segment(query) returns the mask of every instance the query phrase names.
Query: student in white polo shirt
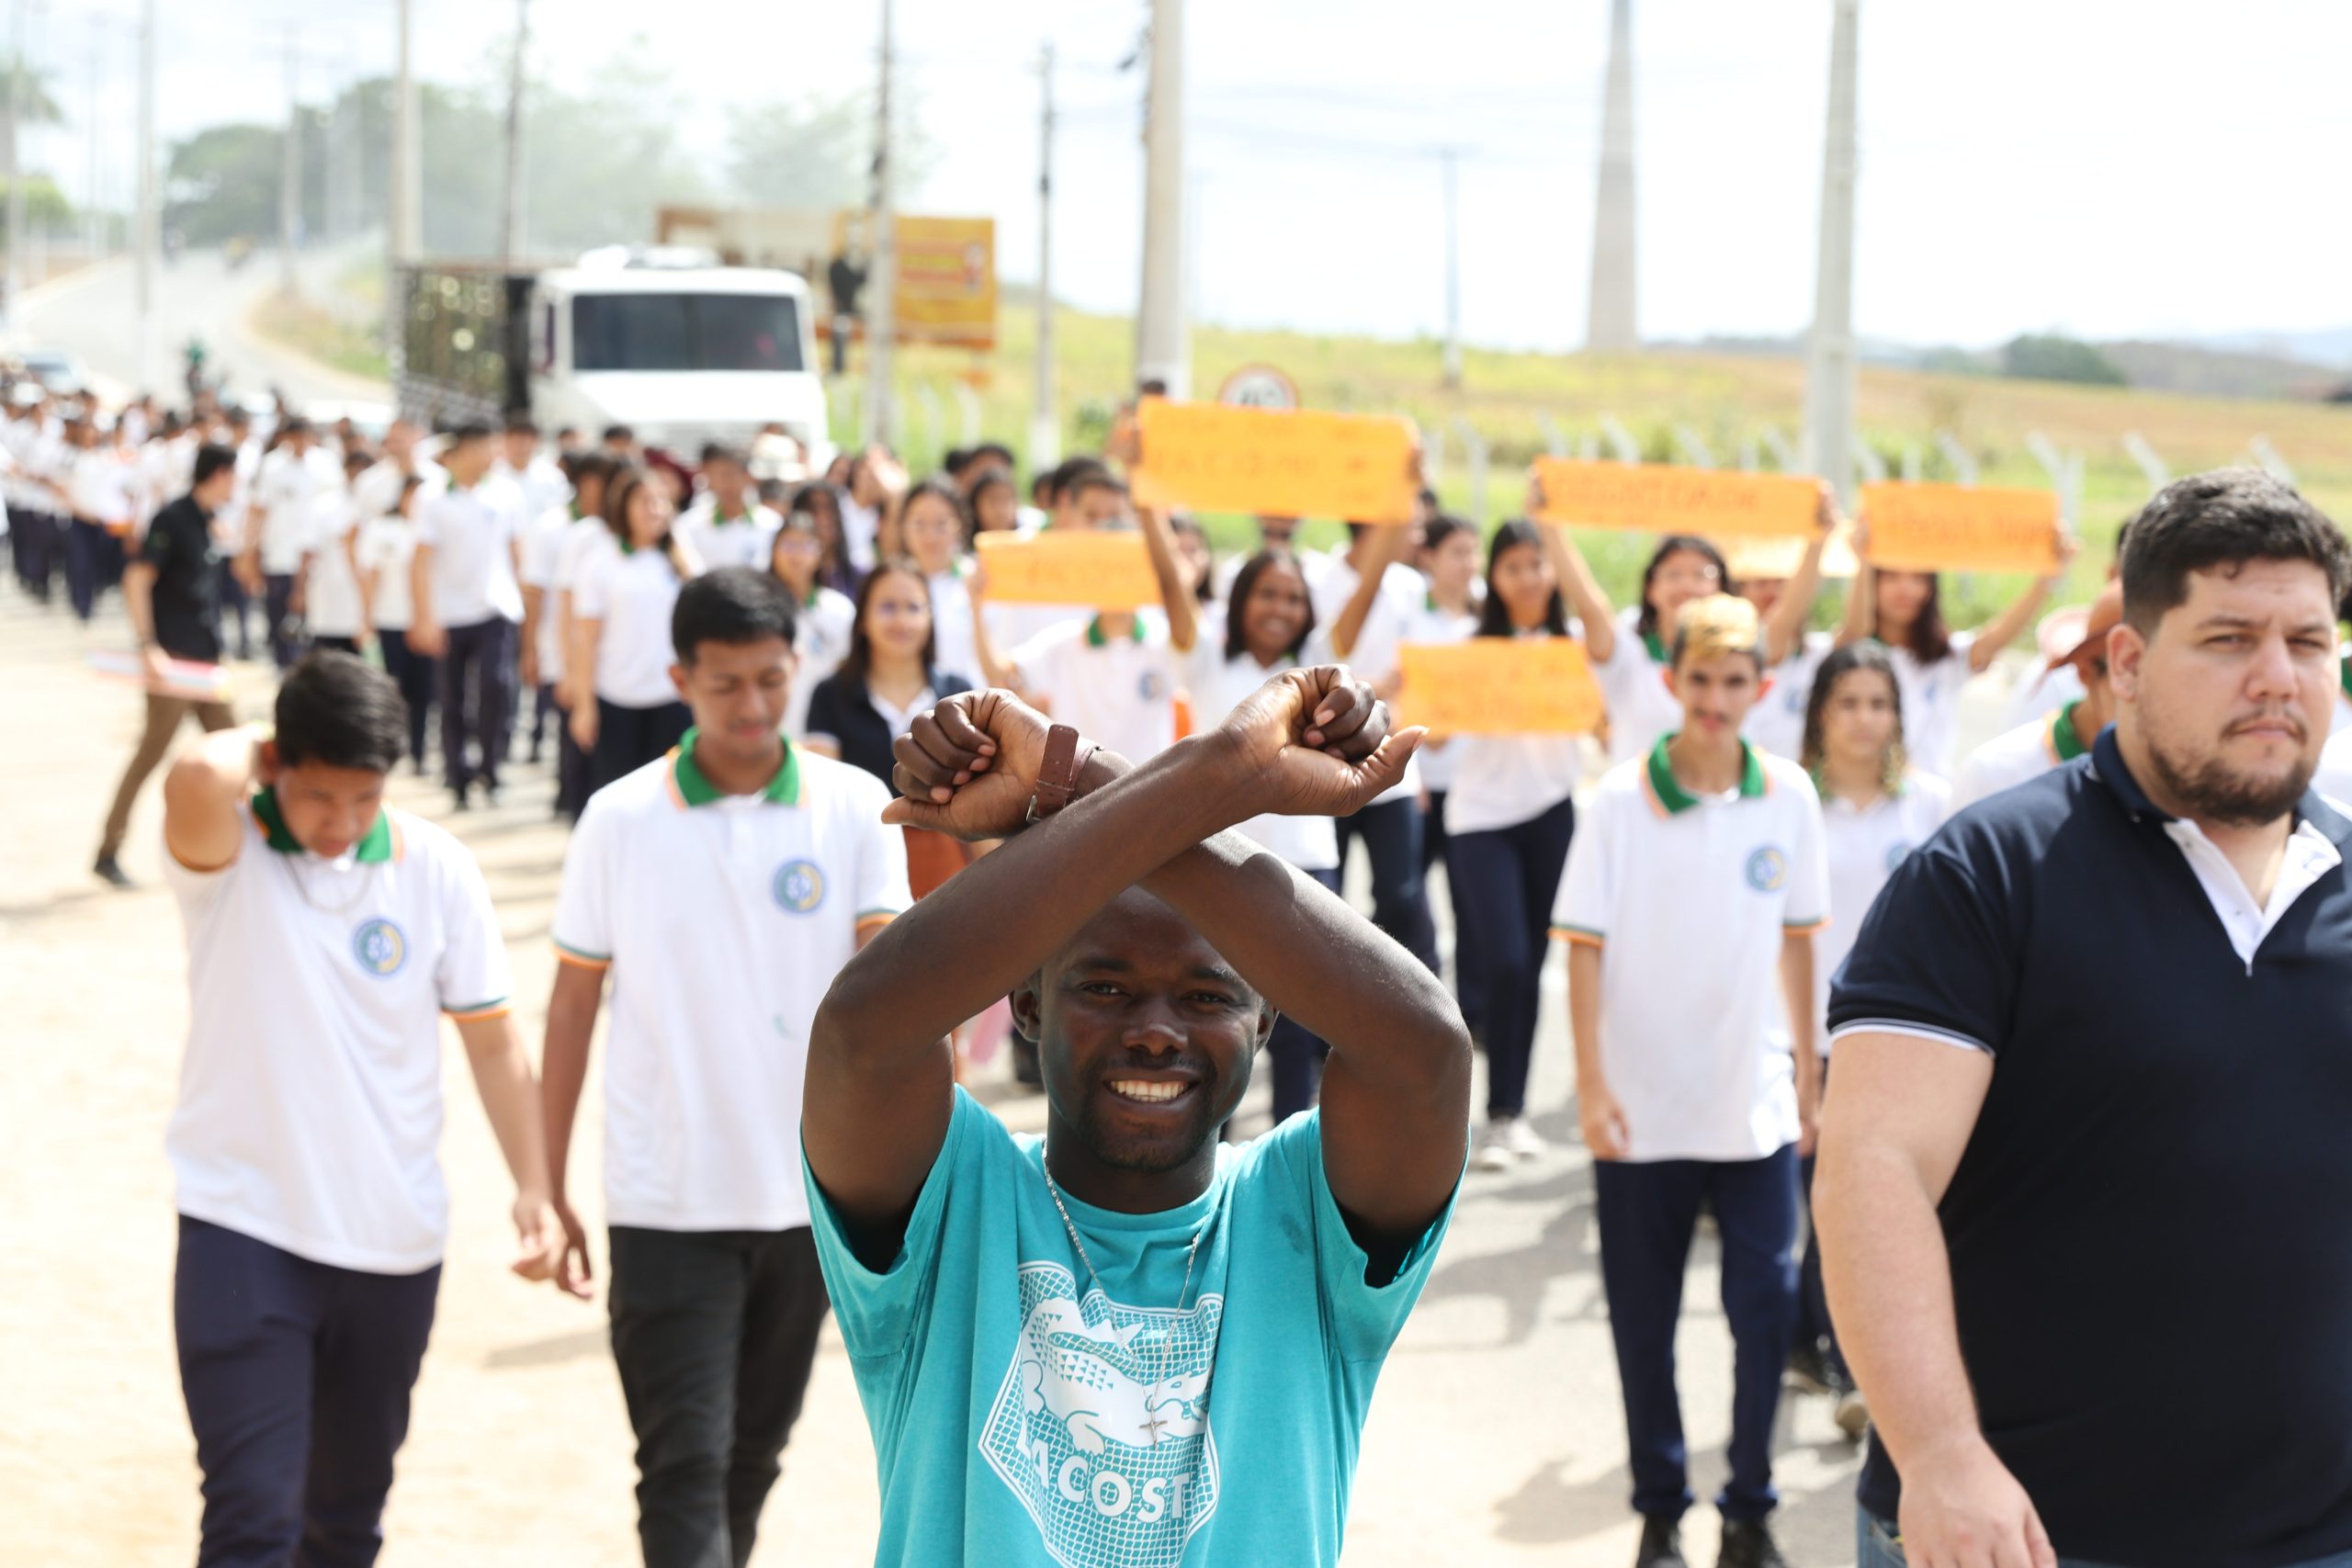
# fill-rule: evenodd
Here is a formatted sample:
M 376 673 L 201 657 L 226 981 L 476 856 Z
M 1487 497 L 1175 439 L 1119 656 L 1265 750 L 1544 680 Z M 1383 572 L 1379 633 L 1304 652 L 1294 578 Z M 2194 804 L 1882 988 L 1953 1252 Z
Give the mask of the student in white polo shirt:
M 1796 1314 L 1797 1156 L 1811 1141 L 1818 1088 L 1812 933 L 1827 916 L 1820 807 L 1804 770 L 1743 741 L 1740 726 L 1765 688 L 1759 626 L 1752 604 L 1722 593 L 1682 605 L 1669 666 L 1684 715 L 1681 728 L 1602 778 L 1576 836 L 1553 919 L 1567 942 L 1579 1119 L 1592 1156 L 1603 1282 L 1627 1415 L 1634 1507 L 1645 1520 L 1636 1568 L 1681 1563 L 1678 1523 L 1691 1502 L 1675 1372 L 1674 1340 L 1690 1243 L 1702 1205 L 1712 1208 L 1722 1239 L 1723 1304 L 1736 1349 L 1730 1480 L 1716 1502 L 1724 1520 L 1722 1568 L 1772 1568 L 1783 1562 L 1770 1537 L 1772 1425 Z M 1775 1030 L 1775 978 L 1790 1028 Z
M 1144 612 L 1103 612 L 1045 631 L 1010 655 L 1010 684 L 1059 724 L 1069 724 L 1099 744 L 1140 764 L 1174 743 L 1174 700 L 1180 656 L 1191 654 L 1198 637 L 1198 607 L 1179 567 L 1165 514 L 1147 508 L 1140 517 L 1141 531 L 1159 586 L 1165 622 Z M 1114 491 L 1125 502 L 1126 491 L 1115 479 L 1091 476 L 1079 482 L 1091 495 Z M 981 657 L 994 668 L 997 660 L 988 630 L 979 626 Z
M 368 1564 L 380 1547 L 380 1517 L 429 1329 L 447 1234 L 448 1195 L 435 1154 L 443 1121 L 441 1015 L 456 1021 L 488 1119 L 515 1182 L 516 1273 L 546 1280 L 560 1264 L 564 1236 L 550 1202 L 538 1089 L 507 1010 L 507 957 L 481 874 L 465 848 L 435 825 L 382 804 L 387 777 L 405 750 L 403 705 L 390 678 L 348 654 L 322 651 L 290 671 L 276 696 L 274 739 L 242 729 L 219 732 L 176 761 L 165 782 L 165 865 L 187 930 L 191 1006 L 187 1052 L 166 1143 L 180 1214 L 174 1320 L 183 1388 L 204 1482 L 199 1562 Z
M 853 600 L 819 581 L 824 549 L 812 514 L 806 510 L 786 513 L 773 542 L 769 569 L 795 604 L 795 673 L 784 724 L 784 734 L 797 741 L 806 734 L 810 696 L 817 686 L 834 673 L 849 654 L 857 613 Z
M 1223 621 L 1196 643 L 1188 660 L 1186 683 L 1191 698 L 1195 734 L 1215 728 L 1280 671 L 1329 661 L 1328 637 L 1317 626 L 1303 565 L 1288 549 L 1265 549 L 1246 559 L 1233 581 Z M 1267 814 L 1240 822 L 1236 829 L 1335 894 L 1340 890 L 1339 842 L 1333 818 Z M 1276 1124 L 1316 1105 L 1328 1043 L 1286 1015 L 1279 1018 L 1266 1044 L 1272 1069 L 1272 1116 Z
M 588 755 L 588 791 L 593 793 L 668 752 L 693 723 L 669 673 L 676 660 L 671 639 L 672 618 L 679 591 L 697 567 L 676 536 L 669 497 L 651 468 L 622 468 L 608 484 L 603 512 L 610 545 L 586 551 L 572 590 L 572 636 L 566 660 L 575 692 L 568 725 Z
M 1350 522 L 1348 545 L 1309 562 L 1310 582 L 1335 655 L 1386 697 L 1396 694 L 1401 677 L 1399 657 L 1407 619 L 1425 598 L 1428 584 L 1408 562 L 1419 531 L 1417 526 L 1377 526 Z M 1434 971 L 1439 968 L 1434 925 L 1426 899 L 1419 800 L 1423 776 L 1418 756 L 1397 785 L 1338 825 L 1342 872 L 1354 843 L 1363 842 L 1370 874 L 1373 920 L 1380 929 Z
M 1724 592 L 1729 580 L 1725 560 L 1713 544 L 1694 536 L 1668 536 L 1659 540 L 1645 567 L 1637 604 L 1615 611 L 1568 529 L 1562 537 L 1566 552 L 1562 589 L 1576 617 L 1608 709 L 1608 758 L 1612 766 L 1646 757 L 1659 739 L 1680 724 L 1683 713 L 1670 688 L 1670 656 L 1683 608 L 1700 599 Z M 1541 513 L 1541 488 L 1531 484 L 1531 513 Z
M 2079 546 L 2071 535 L 2061 536 L 2059 570 L 2034 581 L 1980 629 L 1957 631 L 1948 628 L 1940 605 L 1940 575 L 1934 572 L 1874 569 L 1870 563 L 1867 521 L 1857 529 L 1855 546 L 1860 563 L 1849 591 L 1845 616 L 1836 638 L 1840 645 L 1871 637 L 1889 648 L 1903 682 L 1912 754 L 1922 768 L 1949 777 L 1956 762 L 1960 697 L 1969 681 L 1988 670 L 1998 654 L 2028 628 L 2064 577 Z
M 335 461 L 316 445 L 314 430 L 307 420 L 298 416 L 287 420 L 276 446 L 260 459 L 246 512 L 243 551 L 248 566 L 247 585 L 264 584 L 266 632 L 278 669 L 288 669 L 301 650 L 285 633 L 304 553 L 311 542 L 312 507 L 337 481 Z
M 758 501 L 746 456 L 736 448 L 714 444 L 704 446 L 700 455 L 701 492 L 679 516 L 677 529 L 687 548 L 707 570 L 736 565 L 765 570 L 770 545 L 780 524 L 778 513 Z
M 1582 772 L 1584 750 L 1581 736 L 1497 733 L 1458 736 L 1453 744 L 1459 770 L 1445 804 L 1457 928 L 1457 969 L 1476 977 L 1476 993 L 1483 998 L 1482 1043 L 1487 1061 L 1487 1119 L 1472 1162 L 1480 1169 L 1500 1170 L 1542 1154 L 1546 1146 L 1525 1118 L 1525 1096 L 1540 1005 L 1542 971 L 1548 951 L 1546 933 L 1576 825 L 1574 792 Z M 1564 546 L 1558 526 L 1515 520 L 1498 528 L 1492 540 L 1478 637 L 1539 641 L 1568 636 L 1559 571 Z
M 520 491 L 491 472 L 494 453 L 490 431 L 482 424 L 468 424 L 454 432 L 441 457 L 448 484 L 427 491 L 419 506 L 412 573 L 414 618 L 409 639 L 412 648 L 437 660 L 445 777 L 458 810 L 467 809 L 469 788 L 478 781 L 494 805 L 517 693 L 517 630 L 524 613 L 519 584 L 521 541 L 526 517 Z
M 602 453 L 584 449 L 565 454 L 559 463 L 572 488 L 570 500 L 539 520 L 526 542 L 524 557 L 523 593 L 526 609 L 523 640 L 536 668 L 528 671 L 546 692 L 556 715 L 557 768 L 556 817 L 568 820 L 575 818 L 586 797 L 587 755 L 571 732 L 567 655 L 572 632 L 571 598 L 582 558 L 601 540 L 609 548 L 610 536 L 601 518 L 604 495 L 616 465 Z
M 548 1013 L 546 1110 L 558 1207 L 569 1237 L 567 1279 L 586 1283 L 586 1230 L 565 1199 L 563 1170 L 606 974 L 612 975 L 604 1152 L 613 1348 L 638 1444 L 639 1535 L 647 1568 L 707 1568 L 748 1561 L 763 1502 L 805 1392 L 828 1301 L 811 1235 L 797 1138 L 809 1025 L 837 971 L 910 901 L 902 834 L 880 820 L 890 790 L 864 771 L 788 744 L 779 734 L 793 674 L 794 605 L 772 576 L 732 567 L 695 578 L 678 594 L 673 678 L 695 721 L 678 749 L 594 795 L 570 843 L 551 931 L 561 960 Z
M 2051 665 L 2051 671 L 2072 670 L 2079 681 L 2082 694 L 2050 713 L 1994 738 L 1974 750 L 1961 766 L 1951 806 L 1954 811 L 2087 754 L 2113 716 L 2115 701 L 2108 672 L 2108 634 L 2123 620 L 2120 580 L 2110 580 L 2090 608 L 2080 640 Z
M 1851 948 L 1864 917 L 1896 867 L 1936 831 L 1951 807 L 1951 784 L 1908 764 L 1899 678 L 1889 652 L 1871 641 L 1835 649 L 1824 658 L 1804 710 L 1799 759 L 1820 791 L 1830 922 L 1815 937 L 1815 1041 L 1827 1083 L 1829 1043 L 1826 1021 L 1832 976 Z M 1789 1365 L 1792 1382 L 1802 1390 L 1833 1397 L 1838 1426 L 1859 1441 L 1869 1417 L 1838 1347 L 1824 1292 L 1817 1237 L 1809 1227 L 1814 1161 L 1809 1154 L 1801 1160 L 1801 1182 L 1807 1201 L 1808 1237 L 1801 1269 L 1799 1316 Z
M 900 507 L 900 534 L 909 556 L 923 572 L 930 592 L 937 665 L 977 687 L 998 683 L 980 657 L 978 611 L 969 588 L 974 568 L 970 540 L 972 527 L 968 507 L 949 482 L 933 478 L 916 484 L 908 492 Z

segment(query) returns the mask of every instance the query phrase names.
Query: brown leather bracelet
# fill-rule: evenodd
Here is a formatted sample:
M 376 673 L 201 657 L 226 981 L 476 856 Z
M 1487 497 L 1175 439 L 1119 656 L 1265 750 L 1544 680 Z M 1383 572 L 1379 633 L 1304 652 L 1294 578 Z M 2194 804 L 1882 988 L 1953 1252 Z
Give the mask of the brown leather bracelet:
M 1070 802 L 1077 782 L 1080 766 L 1080 733 L 1074 727 L 1056 724 L 1049 728 L 1035 791 L 1027 809 L 1026 820 L 1031 824 L 1041 822 L 1062 809 Z

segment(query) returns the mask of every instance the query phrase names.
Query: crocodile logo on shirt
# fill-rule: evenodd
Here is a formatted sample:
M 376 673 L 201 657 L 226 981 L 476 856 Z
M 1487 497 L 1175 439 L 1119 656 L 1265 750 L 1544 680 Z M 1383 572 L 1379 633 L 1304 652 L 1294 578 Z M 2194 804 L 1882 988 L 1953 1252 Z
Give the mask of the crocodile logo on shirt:
M 1777 847 L 1767 845 L 1753 851 L 1746 862 L 1745 875 L 1747 885 L 1757 892 L 1770 893 L 1779 891 L 1785 882 L 1787 872 L 1787 859 L 1785 853 Z
M 820 868 L 806 859 L 797 859 L 781 865 L 773 878 L 772 892 L 779 906 L 789 912 L 803 914 L 813 912 L 822 902 L 826 886 L 824 875 Z
M 388 977 L 397 973 L 403 965 L 407 955 L 405 937 L 400 927 L 389 919 L 374 918 L 364 922 L 353 932 L 352 946 L 354 956 L 362 968 L 379 977 Z
M 1209 1420 L 1209 1384 L 1222 1314 L 1222 1295 L 1205 1294 L 1187 1310 L 1129 1307 L 1091 1288 L 1082 1297 L 1071 1270 L 1048 1261 L 1023 1264 L 1019 1276 L 1023 1320 L 1010 1368 L 980 1433 L 980 1452 L 1037 1524 L 1046 1549 L 1065 1568 L 1178 1568 L 1191 1536 L 1214 1515 L 1218 1496 L 1218 1460 Z

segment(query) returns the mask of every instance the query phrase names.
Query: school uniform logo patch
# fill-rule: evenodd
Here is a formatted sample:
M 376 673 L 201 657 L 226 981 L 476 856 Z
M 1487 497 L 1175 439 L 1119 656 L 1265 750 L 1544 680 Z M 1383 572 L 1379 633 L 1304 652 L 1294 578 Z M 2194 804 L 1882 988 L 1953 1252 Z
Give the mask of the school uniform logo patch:
M 388 977 L 401 970 L 407 956 L 407 946 L 404 934 L 397 924 L 388 919 L 375 918 L 363 922 L 354 932 L 351 945 L 354 956 L 362 968 L 379 977 Z
M 979 1436 L 980 1452 L 1038 1525 L 1046 1550 L 1066 1568 L 1178 1568 L 1189 1540 L 1215 1514 L 1219 1492 L 1218 1459 L 1209 1419 L 1209 1385 L 1222 1314 L 1223 1296 L 1205 1294 L 1187 1311 L 1129 1307 L 1091 1288 L 1082 1295 L 1071 1270 L 1051 1262 L 1031 1262 L 1018 1272 L 1023 1319 L 1010 1368 Z
M 1138 682 L 1138 695 L 1141 700 L 1148 703 L 1156 703 L 1168 697 L 1170 694 L 1167 683 L 1159 671 L 1148 671 L 1140 677 Z
M 827 889 L 824 874 L 814 863 L 804 859 L 795 859 L 780 866 L 772 881 L 772 893 L 778 905 L 788 912 L 804 915 L 812 912 L 821 905 Z
M 1787 861 L 1785 853 L 1778 848 L 1767 845 L 1755 850 L 1746 861 L 1745 876 L 1747 884 L 1753 890 L 1762 893 L 1777 892 L 1783 886 L 1787 874 Z

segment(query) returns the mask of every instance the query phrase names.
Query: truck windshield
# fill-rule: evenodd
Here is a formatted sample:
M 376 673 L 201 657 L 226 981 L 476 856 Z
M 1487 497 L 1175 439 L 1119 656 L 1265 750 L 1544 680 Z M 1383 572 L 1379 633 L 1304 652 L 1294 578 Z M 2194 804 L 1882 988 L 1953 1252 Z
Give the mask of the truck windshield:
M 804 369 L 796 299 L 784 295 L 656 294 L 578 295 L 572 301 L 572 362 L 575 371 L 663 371 L 796 372 Z

